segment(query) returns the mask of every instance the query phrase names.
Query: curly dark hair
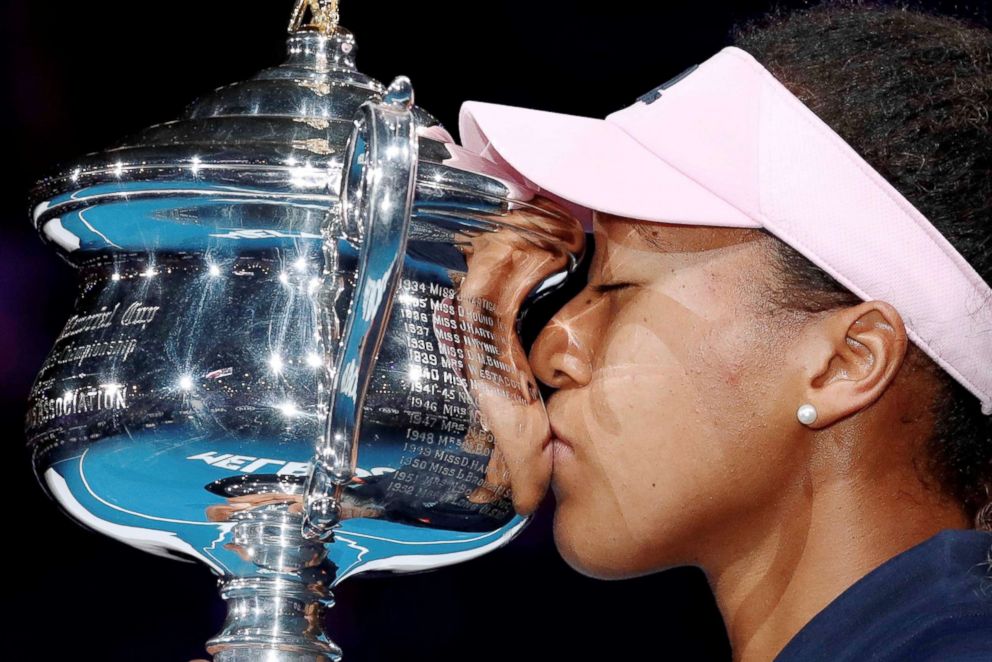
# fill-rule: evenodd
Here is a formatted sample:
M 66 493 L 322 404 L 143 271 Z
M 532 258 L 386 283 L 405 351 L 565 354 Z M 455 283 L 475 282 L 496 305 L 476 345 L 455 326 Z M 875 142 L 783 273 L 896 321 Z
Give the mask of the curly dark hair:
M 753 55 L 924 214 L 987 282 L 992 281 L 992 82 L 992 31 L 970 21 L 906 8 L 859 2 L 827 2 L 802 11 L 774 14 L 734 30 L 734 44 Z M 908 368 L 932 379 L 935 386 L 929 408 L 935 422 L 931 436 L 924 443 L 920 478 L 960 504 L 969 520 L 989 501 L 992 487 L 992 418 L 981 413 L 979 400 L 911 342 L 905 360 Z M 788 312 L 815 313 L 858 304 L 862 300 L 787 244 L 775 237 L 773 255 L 776 284 L 771 293 L 773 304 Z

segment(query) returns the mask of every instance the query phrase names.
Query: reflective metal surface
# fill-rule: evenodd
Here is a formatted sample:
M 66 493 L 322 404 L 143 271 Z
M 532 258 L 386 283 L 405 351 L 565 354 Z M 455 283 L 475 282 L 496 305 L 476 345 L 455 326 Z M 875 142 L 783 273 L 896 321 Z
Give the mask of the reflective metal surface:
M 341 517 L 342 490 L 352 480 L 356 452 L 360 444 L 362 409 L 390 315 L 406 248 L 415 187 L 418 146 L 416 123 L 409 110 L 413 102 L 413 91 L 408 79 L 401 77 L 394 81 L 381 104 L 363 104 L 350 141 L 341 201 L 345 214 L 361 233 L 361 250 L 352 299 L 352 309 L 339 347 L 325 414 L 324 434 L 318 443 L 315 458 L 308 477 L 304 498 L 304 535 L 329 540 Z M 331 226 L 330 238 L 339 233 Z
M 508 542 L 528 520 L 515 512 L 511 484 L 538 484 L 549 469 L 547 418 L 516 332 L 521 312 L 565 277 L 583 248 L 581 226 L 551 201 L 538 198 L 491 163 L 457 146 L 435 119 L 414 105 L 410 82 L 401 76 L 388 88 L 354 70 L 355 39 L 340 26 L 329 35 L 313 29 L 290 34 L 288 61 L 245 82 L 224 87 L 190 106 L 182 119 L 154 126 L 104 152 L 87 156 L 37 184 L 31 215 L 43 238 L 79 270 L 81 286 L 76 306 L 31 389 L 26 429 L 38 479 L 71 517 L 93 529 L 155 554 L 206 563 L 217 575 L 230 612 L 223 631 L 207 644 L 216 660 L 335 660 L 341 652 L 320 629 L 335 584 L 354 574 L 424 570 L 477 556 Z

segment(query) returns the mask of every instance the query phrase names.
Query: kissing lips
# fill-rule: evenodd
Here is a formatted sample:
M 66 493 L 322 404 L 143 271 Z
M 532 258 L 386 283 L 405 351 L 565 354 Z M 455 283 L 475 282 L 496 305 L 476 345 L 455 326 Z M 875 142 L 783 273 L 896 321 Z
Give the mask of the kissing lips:
M 555 464 L 574 455 L 574 448 L 571 442 L 558 430 L 552 425 L 551 441 L 553 460 Z
M 564 434 L 551 423 L 551 441 L 552 443 L 556 442 L 564 445 L 572 449 L 573 445 L 569 440 Z

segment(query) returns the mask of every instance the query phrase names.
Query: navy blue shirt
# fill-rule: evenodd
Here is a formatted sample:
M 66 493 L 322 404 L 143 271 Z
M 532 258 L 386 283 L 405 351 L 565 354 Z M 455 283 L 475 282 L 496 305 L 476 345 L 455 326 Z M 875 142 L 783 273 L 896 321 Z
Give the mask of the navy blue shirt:
M 859 661 L 912 662 L 992 662 L 992 533 L 974 530 L 946 529 L 890 559 L 861 578 L 826 606 L 794 636 L 773 662 Z

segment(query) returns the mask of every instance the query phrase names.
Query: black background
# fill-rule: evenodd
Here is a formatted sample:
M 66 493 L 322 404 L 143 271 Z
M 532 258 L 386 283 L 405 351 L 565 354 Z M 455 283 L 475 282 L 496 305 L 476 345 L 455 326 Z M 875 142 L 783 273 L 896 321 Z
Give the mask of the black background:
M 174 119 L 193 98 L 282 61 L 284 32 L 292 1 L 47 2 L 7 1 L 2 8 L 3 94 L 0 122 L 4 135 L 0 234 L 0 416 L 8 505 L 4 522 L 6 555 L 6 649 L 13 659 L 186 660 L 204 655 L 203 642 L 219 630 L 225 613 L 209 569 L 149 555 L 77 526 L 44 496 L 32 473 L 22 431 L 28 389 L 72 307 L 74 272 L 41 244 L 30 227 L 25 196 L 29 184 L 56 163 L 104 147 L 115 139 L 154 123 Z M 338 605 L 329 612 L 327 630 L 351 662 L 398 660 L 466 661 L 511 660 L 731 660 L 725 629 L 701 570 L 685 567 L 626 581 L 594 581 L 568 568 L 556 554 L 551 537 L 553 498 L 550 494 L 530 526 L 508 545 L 482 558 L 424 574 L 345 581 L 336 591 Z M 766 12 L 771 2 L 613 2 L 515 1 L 429 3 L 341 0 L 342 24 L 356 35 L 358 69 L 387 84 L 400 73 L 413 81 L 417 104 L 434 114 L 456 137 L 459 103 L 471 99 L 601 118 L 634 102 L 636 97 L 728 44 L 731 25 Z M 989 2 L 929 2 L 929 6 L 989 23 Z M 577 286 L 572 286 L 529 318 L 525 343 Z M 779 7 L 802 6 L 804 2 L 779 2 Z

